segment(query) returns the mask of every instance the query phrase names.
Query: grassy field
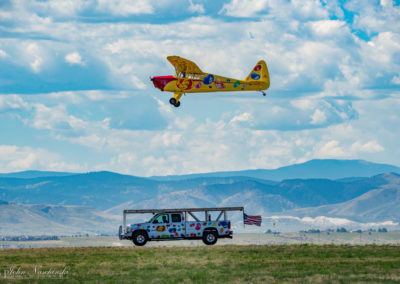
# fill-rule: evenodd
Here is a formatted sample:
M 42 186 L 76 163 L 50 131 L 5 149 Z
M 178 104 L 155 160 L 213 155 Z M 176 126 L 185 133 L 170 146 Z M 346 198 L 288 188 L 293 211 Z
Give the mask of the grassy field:
M 0 250 L 0 281 L 52 282 L 56 279 L 66 283 L 77 282 L 121 282 L 129 281 L 143 283 L 186 283 L 190 282 L 207 283 L 241 283 L 246 282 L 259 283 L 284 281 L 289 282 L 346 282 L 351 281 L 400 283 L 400 246 L 379 246 L 372 245 L 360 246 L 309 245 L 255 246 L 227 246 L 201 247 L 147 247 L 142 248 L 132 247 L 117 247 L 49 248 Z

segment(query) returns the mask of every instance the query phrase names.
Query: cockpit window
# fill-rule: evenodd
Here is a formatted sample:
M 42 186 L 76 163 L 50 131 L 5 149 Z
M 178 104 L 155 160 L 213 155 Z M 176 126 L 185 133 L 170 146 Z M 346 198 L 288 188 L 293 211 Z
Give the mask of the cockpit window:
M 201 74 L 191 73 L 187 73 L 186 76 L 186 78 L 191 79 L 198 80 L 200 79 L 202 75 Z
M 180 72 L 178 76 L 180 78 L 184 78 L 197 80 L 202 79 L 200 78 L 204 75 L 202 74 L 192 73 Z

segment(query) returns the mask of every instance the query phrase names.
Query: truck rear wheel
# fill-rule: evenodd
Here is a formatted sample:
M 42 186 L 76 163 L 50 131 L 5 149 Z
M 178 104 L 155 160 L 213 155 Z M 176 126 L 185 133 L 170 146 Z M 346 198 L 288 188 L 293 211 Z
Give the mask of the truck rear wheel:
M 133 243 L 137 246 L 143 246 L 147 243 L 148 237 L 147 239 L 147 234 L 144 232 L 138 231 L 140 232 L 134 232 L 132 236 L 132 239 Z
M 205 231 L 203 235 L 203 242 L 207 245 L 214 245 L 217 241 L 218 237 L 216 232 L 214 231 Z

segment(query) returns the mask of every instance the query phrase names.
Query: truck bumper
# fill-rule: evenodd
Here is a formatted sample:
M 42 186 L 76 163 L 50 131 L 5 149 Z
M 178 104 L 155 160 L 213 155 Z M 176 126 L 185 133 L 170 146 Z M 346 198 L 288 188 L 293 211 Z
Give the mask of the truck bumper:
M 120 226 L 119 229 L 118 234 L 119 240 L 128 239 L 132 236 L 131 235 L 127 236 L 123 230 L 122 226 Z
M 122 240 L 123 239 L 122 236 L 123 231 L 122 224 L 119 228 L 118 233 L 119 239 Z
M 232 239 L 233 237 L 232 232 L 231 232 L 227 235 L 222 235 L 218 237 L 220 238 L 228 238 Z

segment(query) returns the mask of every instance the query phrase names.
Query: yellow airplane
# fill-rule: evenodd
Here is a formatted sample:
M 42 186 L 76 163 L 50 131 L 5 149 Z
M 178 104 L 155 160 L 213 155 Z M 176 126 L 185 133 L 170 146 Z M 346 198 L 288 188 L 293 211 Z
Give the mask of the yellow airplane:
M 270 85 L 270 81 L 268 69 L 264 60 L 259 61 L 244 81 L 203 72 L 194 62 L 177 56 L 168 56 L 167 59 L 174 67 L 176 72 L 176 76 L 158 76 L 151 78 L 154 86 L 162 91 L 173 92 L 174 96 L 168 101 L 176 107 L 180 107 L 180 99 L 183 94 L 188 93 L 222 92 L 243 91 L 260 91 L 264 96 L 267 94 L 263 91 L 268 89 Z

